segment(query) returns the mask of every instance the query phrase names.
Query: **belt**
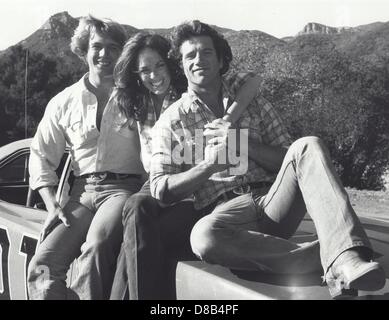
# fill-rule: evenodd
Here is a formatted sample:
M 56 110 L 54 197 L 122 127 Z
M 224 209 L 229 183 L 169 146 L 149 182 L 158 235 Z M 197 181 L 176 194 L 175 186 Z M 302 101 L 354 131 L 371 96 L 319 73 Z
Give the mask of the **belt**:
M 105 179 L 112 180 L 123 180 L 129 178 L 135 178 L 140 179 L 142 175 L 138 174 L 124 174 L 120 173 L 104 172 L 95 172 L 93 173 L 92 173 L 81 175 L 75 178 L 87 179 L 86 178 L 102 179 L 105 180 Z
M 251 192 L 252 190 L 264 188 L 269 188 L 273 184 L 270 182 L 253 182 L 255 183 L 251 183 L 237 187 L 220 195 L 217 201 L 227 201 L 235 198 L 241 195 Z

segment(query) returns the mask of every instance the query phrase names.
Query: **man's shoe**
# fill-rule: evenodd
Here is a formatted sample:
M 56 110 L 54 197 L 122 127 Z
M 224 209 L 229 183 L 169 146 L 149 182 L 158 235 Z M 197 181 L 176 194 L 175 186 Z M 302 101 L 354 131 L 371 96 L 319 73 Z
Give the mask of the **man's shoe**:
M 376 291 L 384 287 L 386 280 L 384 271 L 378 262 L 367 262 L 360 258 L 356 251 L 352 250 L 348 250 L 341 255 L 342 257 L 331 266 L 328 271 L 325 278 L 327 284 L 331 295 L 335 299 L 346 299 L 358 295 L 358 290 L 369 291 Z

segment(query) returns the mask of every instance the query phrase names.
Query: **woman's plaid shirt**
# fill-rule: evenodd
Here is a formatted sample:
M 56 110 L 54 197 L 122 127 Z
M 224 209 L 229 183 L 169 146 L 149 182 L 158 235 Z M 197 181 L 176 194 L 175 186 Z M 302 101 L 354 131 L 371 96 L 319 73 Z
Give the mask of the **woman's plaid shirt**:
M 147 115 L 145 121 L 142 122 L 138 121 L 137 124 L 141 145 L 141 158 L 145 171 L 149 174 L 149 169 L 152 151 L 151 140 L 152 140 L 151 133 L 152 129 L 157 121 L 157 114 L 150 96 L 146 101 Z M 170 86 L 168 93 L 165 97 L 163 103 L 160 113 L 161 114 L 174 102 L 179 98 L 176 91 Z

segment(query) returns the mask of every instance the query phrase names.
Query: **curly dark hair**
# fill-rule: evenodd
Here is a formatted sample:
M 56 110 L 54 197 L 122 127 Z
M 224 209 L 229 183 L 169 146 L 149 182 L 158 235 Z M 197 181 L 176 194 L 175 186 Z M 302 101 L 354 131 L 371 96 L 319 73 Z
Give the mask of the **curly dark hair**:
M 160 55 L 167 65 L 171 79 L 171 84 L 179 96 L 187 89 L 187 81 L 180 68 L 176 60 L 170 56 L 171 45 L 169 41 L 160 35 L 141 32 L 131 37 L 126 43 L 114 69 L 114 74 L 115 88 L 114 97 L 121 111 L 124 112 L 129 119 L 134 119 L 144 123 L 147 113 L 147 102 L 149 98 L 149 91 L 144 86 L 138 74 L 136 72 L 139 53 L 145 48 L 149 48 L 156 51 Z
M 180 50 L 182 44 L 187 40 L 193 37 L 204 36 L 208 36 L 212 39 L 216 52 L 218 59 L 224 63 L 220 71 L 221 75 L 225 74 L 228 70 L 233 57 L 232 54 L 231 48 L 226 39 L 219 33 L 214 29 L 208 25 L 197 20 L 192 20 L 190 21 L 184 22 L 174 28 L 171 36 L 172 40 L 172 53 L 177 60 L 181 62 L 182 56 Z

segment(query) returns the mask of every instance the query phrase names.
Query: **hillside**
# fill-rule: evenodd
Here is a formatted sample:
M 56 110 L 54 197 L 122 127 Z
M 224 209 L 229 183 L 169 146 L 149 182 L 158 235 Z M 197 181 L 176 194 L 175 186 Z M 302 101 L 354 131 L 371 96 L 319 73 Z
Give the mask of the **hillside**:
M 234 56 L 234 66 L 246 69 L 260 70 L 264 68 L 265 60 L 271 60 L 268 55 L 272 54 L 279 58 L 280 53 L 284 59 L 304 48 L 309 48 L 320 51 L 329 43 L 338 51 L 353 59 L 366 59 L 370 63 L 378 63 L 380 67 L 387 61 L 389 54 L 389 24 L 380 22 L 353 28 L 347 27 L 335 28 L 312 22 L 306 25 L 296 36 L 279 39 L 260 31 L 254 30 L 247 30 L 237 31 L 217 26 L 213 26 L 226 37 L 232 47 Z M 69 45 L 70 39 L 78 23 L 78 19 L 71 16 L 66 12 L 61 12 L 50 17 L 44 25 L 24 40 L 16 44 L 28 49 L 32 52 L 40 53 L 45 56 L 62 59 L 63 64 L 83 68 L 78 58 L 70 52 Z M 142 30 L 161 34 L 168 37 L 172 29 L 155 29 L 147 28 Z M 123 25 L 129 36 L 141 30 L 128 25 Z M 0 52 L 0 56 L 8 53 L 10 48 Z
M 330 150 L 335 166 L 345 185 L 357 188 L 379 189 L 383 187 L 382 175 L 389 163 L 389 22 L 378 22 L 353 28 L 344 27 L 338 28 L 310 22 L 296 35 L 280 39 L 258 30 L 245 30 L 237 31 L 215 26 L 230 43 L 234 55 L 231 70 L 253 70 L 263 75 L 262 93 L 280 112 L 294 138 L 309 135 L 316 135 L 324 139 Z M 25 49 L 29 49 L 29 114 L 29 134 L 32 135 L 48 101 L 54 94 L 79 78 L 86 69 L 79 59 L 69 51 L 69 42 L 78 21 L 66 12 L 61 12 L 49 18 L 43 26 L 20 43 L 0 53 L 0 105 L 0 144 L 20 138 L 24 131 L 24 97 Z M 170 29 L 143 29 L 169 36 Z M 129 36 L 140 30 L 128 25 L 124 26 Z

